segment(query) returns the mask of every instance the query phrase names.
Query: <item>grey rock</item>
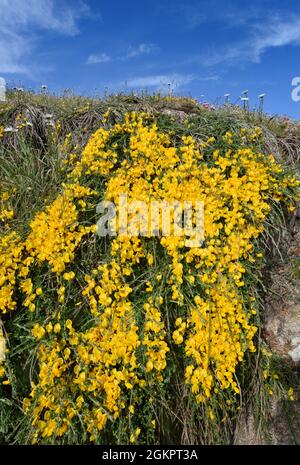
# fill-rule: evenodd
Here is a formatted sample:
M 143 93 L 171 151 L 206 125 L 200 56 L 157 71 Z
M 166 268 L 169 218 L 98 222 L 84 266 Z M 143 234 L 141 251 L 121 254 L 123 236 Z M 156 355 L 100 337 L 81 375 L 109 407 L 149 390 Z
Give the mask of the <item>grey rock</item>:
M 260 418 L 255 418 L 253 412 L 243 412 L 238 419 L 235 431 L 234 440 L 234 445 L 289 445 L 300 444 L 300 401 L 285 401 L 273 399 L 270 406 L 269 419 L 265 425 Z
M 274 353 L 297 364 L 300 362 L 300 302 L 295 302 L 291 300 L 279 304 L 273 301 L 269 301 L 265 317 L 264 328 L 264 337 L 268 343 L 273 353 Z

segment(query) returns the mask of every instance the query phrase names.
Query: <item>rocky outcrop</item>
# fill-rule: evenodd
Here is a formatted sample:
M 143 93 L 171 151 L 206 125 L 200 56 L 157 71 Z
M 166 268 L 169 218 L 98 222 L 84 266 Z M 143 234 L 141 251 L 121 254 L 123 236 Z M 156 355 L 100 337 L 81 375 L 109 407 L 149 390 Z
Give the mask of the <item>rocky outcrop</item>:
M 293 217 L 289 220 L 288 225 L 281 240 L 280 248 L 283 252 L 278 263 L 273 269 L 270 274 L 270 279 L 268 283 L 263 328 L 263 336 L 274 354 L 276 354 L 286 360 L 300 366 L 300 209 L 297 208 Z
M 292 299 L 282 302 L 275 302 L 271 300 L 268 305 L 268 312 L 266 315 L 264 327 L 264 337 L 267 341 L 273 353 L 274 353 L 296 364 L 300 364 L 300 302 L 299 303 Z
M 287 222 L 287 226 L 281 233 L 281 238 L 277 245 L 280 254 L 275 258 L 266 278 L 266 287 L 267 291 L 263 321 L 262 335 L 274 355 L 278 355 L 295 373 L 299 372 L 300 366 L 300 209 L 298 208 L 292 218 Z M 237 421 L 234 438 L 234 443 L 238 445 L 257 445 L 276 444 L 281 445 L 300 444 L 300 401 L 292 401 L 273 398 L 266 410 L 266 418 L 254 413 L 254 406 L 248 407 L 248 411 L 242 411 Z
M 255 418 L 253 413 L 249 413 L 243 412 L 240 416 L 237 423 L 234 440 L 234 445 L 289 445 L 300 444 L 300 402 L 282 401 L 274 399 L 270 404 L 269 419 L 267 423 L 263 423 L 260 418 Z
M 236 426 L 234 437 L 234 445 L 264 445 L 264 439 L 262 433 L 259 429 L 258 425 L 257 425 L 253 414 L 248 412 L 243 412 L 239 417 Z
M 179 120 L 183 120 L 187 118 L 189 116 L 185 111 L 174 109 L 164 109 L 160 112 L 163 114 L 169 115 L 179 119 Z

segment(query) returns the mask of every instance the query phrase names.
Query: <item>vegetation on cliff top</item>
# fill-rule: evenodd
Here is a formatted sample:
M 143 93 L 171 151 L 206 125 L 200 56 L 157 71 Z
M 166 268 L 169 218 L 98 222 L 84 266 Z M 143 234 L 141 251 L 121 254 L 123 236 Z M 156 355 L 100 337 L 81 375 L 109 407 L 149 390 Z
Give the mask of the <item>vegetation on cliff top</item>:
M 274 118 L 228 105 L 217 109 L 201 105 L 189 98 L 121 95 L 98 99 L 10 93 L 7 103 L 0 105 L 0 324 L 0 442 L 9 443 L 204 443 L 231 443 L 239 410 L 254 402 L 258 417 L 267 419 L 268 403 L 275 394 L 291 400 L 295 397 L 290 381 L 277 370 L 278 364 L 260 336 L 264 289 L 263 274 L 278 228 L 293 209 L 298 196 L 297 168 L 300 131 L 297 123 L 284 118 Z M 126 193 L 131 201 L 204 201 L 204 243 L 188 248 L 185 238 L 176 236 L 100 237 L 96 236 L 97 206 L 103 198 L 118 204 L 118 195 Z

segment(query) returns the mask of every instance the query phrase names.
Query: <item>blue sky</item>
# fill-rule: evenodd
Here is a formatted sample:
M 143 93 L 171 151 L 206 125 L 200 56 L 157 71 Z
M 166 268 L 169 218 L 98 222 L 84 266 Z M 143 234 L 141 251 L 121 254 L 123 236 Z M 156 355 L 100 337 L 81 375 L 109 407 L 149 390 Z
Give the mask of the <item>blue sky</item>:
M 59 93 L 66 88 L 85 95 L 103 94 L 105 87 L 111 92 L 125 90 L 125 81 L 129 90 L 166 91 L 168 82 L 172 83 L 175 93 L 201 98 L 212 103 L 224 101 L 224 93 L 230 93 L 231 101 L 236 102 L 244 89 L 249 89 L 250 105 L 255 106 L 259 93 L 267 93 L 265 110 L 271 113 L 287 114 L 300 119 L 300 102 L 294 102 L 291 97 L 293 77 L 300 76 L 300 4 L 295 0 L 253 0 L 249 2 L 238 0 L 129 0 L 125 2 L 120 0 L 0 0 L 0 75 L 12 85 L 30 87 L 37 90 L 45 83 L 50 91 Z

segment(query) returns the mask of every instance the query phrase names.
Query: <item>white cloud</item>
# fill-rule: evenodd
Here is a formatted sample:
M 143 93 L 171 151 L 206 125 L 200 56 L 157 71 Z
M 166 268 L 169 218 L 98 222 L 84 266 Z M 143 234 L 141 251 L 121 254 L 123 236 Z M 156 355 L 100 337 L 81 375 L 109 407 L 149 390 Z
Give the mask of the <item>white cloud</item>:
M 130 46 L 125 54 L 120 56 L 112 57 L 108 55 L 104 52 L 97 54 L 91 54 L 87 60 L 87 64 L 93 64 L 104 63 L 110 61 L 124 61 L 128 60 L 144 55 L 148 55 L 157 52 L 159 49 L 159 47 L 153 44 L 149 43 L 142 43 L 134 47 Z
M 169 83 L 173 87 L 178 88 L 188 84 L 191 82 L 196 80 L 201 81 L 205 81 L 216 80 L 220 77 L 216 76 L 201 77 L 190 74 L 188 75 L 178 74 L 174 73 L 169 75 L 153 75 L 141 77 L 137 77 L 127 80 L 127 86 L 134 88 L 166 88 Z
M 250 56 L 252 56 L 255 61 L 259 61 L 261 54 L 269 48 L 279 47 L 289 45 L 300 45 L 300 17 L 295 17 L 289 20 L 283 21 L 279 18 L 275 17 L 271 23 L 270 22 L 264 30 L 262 24 L 259 29 L 259 35 L 254 39 L 253 43 L 254 49 Z
M 27 72 L 27 68 L 22 62 L 25 56 L 28 55 L 30 48 L 30 42 L 16 34 L 8 30 L 4 30 L 0 28 L 0 72 L 5 73 L 10 73 L 23 74 Z
M 129 87 L 164 87 L 170 83 L 174 83 L 178 87 L 188 83 L 194 80 L 196 78 L 192 75 L 185 75 L 176 74 L 172 75 L 155 75 L 142 77 L 138 77 L 130 79 L 126 82 Z
M 102 53 L 98 54 L 92 54 L 88 57 L 87 62 L 87 64 L 94 64 L 103 63 L 111 61 L 111 57 L 105 53 Z
M 178 4 L 178 1 L 172 6 L 169 4 L 163 8 L 168 8 L 168 13 L 176 24 L 180 25 L 182 29 L 193 30 L 203 26 L 203 24 L 212 23 L 218 23 L 223 28 L 231 27 L 235 28 L 261 17 L 264 13 L 266 17 L 269 11 L 266 5 L 262 4 L 269 0 L 263 0 L 253 1 L 244 8 L 231 2 L 220 2 L 220 0 L 193 0 L 195 1 L 190 0 Z
M 248 39 L 214 52 L 210 52 L 209 57 L 202 57 L 204 65 L 215 65 L 224 62 L 232 63 L 245 61 L 260 62 L 262 54 L 272 48 L 276 48 L 289 45 L 300 45 L 300 17 L 296 16 L 288 19 L 283 19 L 277 16 L 273 16 L 268 22 L 259 23 L 253 26 L 252 30 Z
M 145 43 L 141 43 L 136 47 L 129 46 L 128 53 L 122 58 L 124 59 L 128 59 L 138 57 L 138 56 L 151 54 L 158 51 L 159 49 L 156 45 L 149 43 L 150 44 Z
M 0 0 L 0 7 L 1 11 L 0 26 L 9 27 L 20 30 L 25 29 L 32 25 L 42 29 L 52 30 L 72 35 L 77 34 L 79 31 L 76 22 L 83 12 L 87 10 L 87 6 L 82 3 L 73 8 L 61 2 L 50 0 Z
M 26 59 L 31 53 L 34 47 L 34 41 L 38 32 L 42 30 L 47 30 L 68 35 L 75 35 L 79 33 L 77 21 L 80 17 L 88 12 L 88 7 L 82 1 L 71 7 L 64 2 L 55 0 L 0 0 L 0 72 L 5 73 L 28 73 L 28 67 L 26 64 Z

